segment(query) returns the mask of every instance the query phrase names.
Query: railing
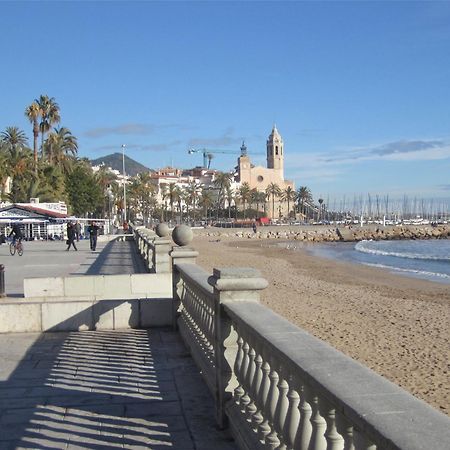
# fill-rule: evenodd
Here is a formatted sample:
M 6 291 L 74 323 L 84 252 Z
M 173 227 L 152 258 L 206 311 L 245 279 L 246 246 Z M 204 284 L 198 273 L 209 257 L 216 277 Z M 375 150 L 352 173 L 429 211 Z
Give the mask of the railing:
M 134 230 L 134 235 L 138 250 L 149 268 L 150 272 L 159 273 L 166 273 L 171 271 L 169 252 L 170 251 L 172 242 L 168 239 L 157 235 L 154 231 L 143 228 L 138 228 Z
M 216 400 L 216 416 L 221 427 L 229 424 L 240 447 L 244 449 L 290 449 L 309 450 L 450 449 L 450 419 L 389 381 L 287 321 L 259 303 L 259 291 L 268 285 L 258 272 L 251 269 L 215 269 L 212 276 L 194 264 L 174 262 L 174 302 L 178 317 L 177 323 L 183 338 L 200 368 L 208 386 Z

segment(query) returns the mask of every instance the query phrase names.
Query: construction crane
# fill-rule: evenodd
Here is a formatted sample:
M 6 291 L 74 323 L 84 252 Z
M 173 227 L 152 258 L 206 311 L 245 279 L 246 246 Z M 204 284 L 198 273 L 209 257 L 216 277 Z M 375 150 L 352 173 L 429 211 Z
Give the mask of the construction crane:
M 203 167 L 209 169 L 211 161 L 213 154 L 219 153 L 226 154 L 237 154 L 238 152 L 234 150 L 207 149 L 206 148 L 200 149 L 196 149 L 192 148 L 188 150 L 188 154 L 202 153 L 203 157 Z M 244 142 L 241 147 L 240 152 L 241 156 L 247 156 L 247 148 Z

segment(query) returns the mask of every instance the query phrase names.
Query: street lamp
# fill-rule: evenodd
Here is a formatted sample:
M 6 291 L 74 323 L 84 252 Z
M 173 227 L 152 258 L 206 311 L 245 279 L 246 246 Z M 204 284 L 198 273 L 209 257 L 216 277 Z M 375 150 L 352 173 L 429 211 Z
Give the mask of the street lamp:
M 126 189 L 125 170 L 125 149 L 126 145 L 122 144 L 123 173 L 123 222 L 125 223 L 127 219 L 126 206 Z

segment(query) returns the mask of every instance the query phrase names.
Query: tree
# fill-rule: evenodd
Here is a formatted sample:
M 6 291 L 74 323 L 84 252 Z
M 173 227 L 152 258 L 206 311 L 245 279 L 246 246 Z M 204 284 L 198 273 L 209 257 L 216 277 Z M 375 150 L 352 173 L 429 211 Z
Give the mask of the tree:
M 310 206 L 312 202 L 312 196 L 311 192 L 309 188 L 305 186 L 300 186 L 296 193 L 296 200 L 298 205 L 299 211 L 305 218 L 306 216 L 306 206 L 310 207 Z
M 183 198 L 183 192 L 180 186 L 176 185 L 175 184 L 174 193 L 174 202 L 176 202 L 178 206 L 178 211 L 180 215 L 180 223 L 182 222 L 183 214 L 182 204 Z
M 295 200 L 295 198 L 296 194 L 294 189 L 290 186 L 289 186 L 282 192 L 281 197 L 282 200 L 287 202 L 288 218 L 291 216 L 289 216 L 290 212 L 290 202 L 296 201 Z
M 39 129 L 40 107 L 37 101 L 32 102 L 25 110 L 25 115 L 33 126 L 33 152 L 35 165 L 37 165 L 38 155 L 38 143 Z
M 224 193 L 231 185 L 232 178 L 232 174 L 224 172 L 217 173 L 213 183 L 215 187 L 219 188 L 217 199 L 217 204 L 216 219 L 220 218 L 219 217 L 219 208 L 223 207 L 224 201 Z
M 68 128 L 63 127 L 58 129 L 57 128 L 49 134 L 44 145 L 47 160 L 50 164 L 61 165 L 64 173 L 70 172 L 74 157 L 76 156 L 78 148 L 77 138 L 72 134 Z
M 41 119 L 39 125 L 39 129 L 41 133 L 41 146 L 42 158 L 44 158 L 44 142 L 45 134 L 50 130 L 53 125 L 60 122 L 60 110 L 59 106 L 54 98 L 52 96 L 51 98 L 46 95 L 42 95 L 34 101 L 39 105 L 39 115 Z
M 101 187 L 98 183 L 90 166 L 83 161 L 79 161 L 76 165 L 71 173 L 66 176 L 66 181 L 65 185 L 72 211 L 77 216 L 86 216 L 102 208 L 103 200 L 103 193 Z
M 213 196 L 211 190 L 203 188 L 201 192 L 201 195 L 199 203 L 202 208 L 203 206 L 205 220 L 208 221 L 208 211 L 211 207 L 213 204 Z
M 275 210 L 274 205 L 276 196 L 278 198 L 281 194 L 281 190 L 279 186 L 275 183 L 270 183 L 266 189 L 266 193 L 269 198 L 272 197 L 272 218 L 276 217 L 275 216 Z
M 5 131 L 0 134 L 0 141 L 2 145 L 2 152 L 4 156 L 6 171 L 6 177 L 10 176 L 12 178 L 13 186 L 17 178 L 29 175 L 31 167 L 31 152 L 27 145 L 27 139 L 25 133 L 17 127 L 7 127 Z
M 233 201 L 235 201 L 235 198 L 234 193 L 230 186 L 229 186 L 225 188 L 225 197 L 227 202 L 228 210 L 228 217 L 230 220 L 231 216 L 231 206 Z
M 250 195 L 251 190 L 249 185 L 246 181 L 239 187 L 238 191 L 238 195 L 243 204 L 243 217 L 245 220 L 246 216 L 246 204 L 250 199 L 251 193 Z
M 23 130 L 20 130 L 18 127 L 12 126 L 6 128 L 4 132 L 1 133 L 0 138 L 4 145 L 4 149 L 6 149 L 6 151 L 13 152 L 16 150 L 25 148 L 28 144 L 28 140 Z
M 139 174 L 131 180 L 131 183 L 128 189 L 128 204 L 131 212 L 142 215 L 144 225 L 147 225 L 157 203 L 155 196 L 156 196 L 156 189 L 152 181 L 150 174 L 145 172 Z
M 186 189 L 186 202 L 187 206 L 188 204 L 192 206 L 193 216 L 193 220 L 195 223 L 195 209 L 198 201 L 200 189 L 200 185 L 194 182 L 190 182 Z

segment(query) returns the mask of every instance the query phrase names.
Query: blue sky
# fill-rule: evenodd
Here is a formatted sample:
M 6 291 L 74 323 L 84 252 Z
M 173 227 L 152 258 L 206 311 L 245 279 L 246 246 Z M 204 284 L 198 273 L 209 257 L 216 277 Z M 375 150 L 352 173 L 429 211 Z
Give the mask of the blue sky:
M 229 171 L 236 163 L 241 141 L 245 139 L 255 164 L 265 164 L 265 142 L 275 122 L 285 142 L 285 177 L 310 188 L 316 198 L 370 193 L 440 198 L 450 198 L 450 2 L 131 2 L 48 2 L 0 1 L 2 28 L 0 40 L 1 67 L 0 74 L 1 97 L 0 129 L 14 125 L 23 128 L 31 138 L 31 127 L 23 115 L 24 108 L 42 93 L 54 97 L 61 107 L 62 125 L 68 127 L 79 140 L 79 155 L 93 158 L 120 151 L 123 143 L 129 156 L 153 169 L 165 166 L 191 167 L 201 164 L 201 154 L 187 155 L 188 147 L 234 150 L 236 155 L 216 154 L 211 166 Z

